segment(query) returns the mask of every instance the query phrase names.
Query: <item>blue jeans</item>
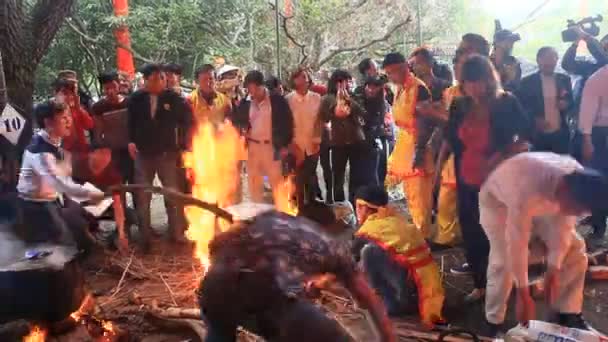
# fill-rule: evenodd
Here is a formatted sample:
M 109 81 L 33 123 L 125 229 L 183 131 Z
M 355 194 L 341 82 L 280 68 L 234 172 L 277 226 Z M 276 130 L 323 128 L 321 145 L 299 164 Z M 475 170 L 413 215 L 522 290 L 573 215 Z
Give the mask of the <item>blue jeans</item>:
M 380 247 L 374 243 L 370 242 L 361 250 L 361 260 L 366 274 L 371 285 L 381 297 L 387 309 L 389 315 L 399 314 L 416 308 L 417 302 L 415 298 L 416 289 L 415 284 L 408 274 L 408 270 L 403 267 L 390 258 L 388 253 Z

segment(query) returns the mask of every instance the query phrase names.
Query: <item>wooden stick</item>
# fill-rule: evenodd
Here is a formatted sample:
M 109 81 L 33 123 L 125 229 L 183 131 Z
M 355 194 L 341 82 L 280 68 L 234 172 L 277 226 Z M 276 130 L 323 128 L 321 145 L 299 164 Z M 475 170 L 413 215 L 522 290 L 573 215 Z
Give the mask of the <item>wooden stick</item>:
M 232 214 L 221 208 L 216 204 L 212 204 L 205 202 L 186 194 L 170 189 L 162 187 L 140 184 L 130 184 L 128 185 L 119 185 L 113 186 L 106 192 L 109 196 L 114 193 L 144 191 L 149 192 L 158 193 L 171 198 L 179 202 L 184 205 L 191 205 L 210 211 L 230 223 L 234 222 Z
M 121 290 L 122 284 L 129 269 L 132 263 L 134 255 L 134 253 L 132 252 L 129 260 L 125 268 L 117 285 L 115 288 L 115 290 L 111 296 L 110 297 L 108 301 L 115 297 L 120 290 Z
M 174 305 L 177 306 L 178 306 L 177 302 L 176 302 L 174 293 L 171 288 L 167 283 L 162 274 L 159 274 L 160 278 L 161 279 L 168 290 L 169 292 Z
M 173 329 L 188 328 L 195 332 L 201 341 L 205 340 L 207 333 L 202 321 L 198 320 L 190 319 L 179 319 L 169 318 L 163 317 L 152 312 L 148 311 L 145 316 L 150 322 L 158 326 L 168 329 Z

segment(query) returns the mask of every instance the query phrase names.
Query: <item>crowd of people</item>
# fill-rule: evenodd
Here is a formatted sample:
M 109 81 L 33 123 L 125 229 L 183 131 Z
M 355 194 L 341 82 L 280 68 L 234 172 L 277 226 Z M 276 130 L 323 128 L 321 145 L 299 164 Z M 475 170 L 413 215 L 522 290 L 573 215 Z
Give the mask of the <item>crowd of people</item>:
M 608 94 L 608 35 L 601 42 L 578 29 L 578 39 L 562 58 L 563 69 L 582 78 L 573 86 L 569 75 L 555 72 L 560 55 L 554 47 L 541 47 L 537 55 L 538 71 L 522 78 L 521 66 L 511 52 L 520 35 L 500 29 L 489 43 L 481 34 L 464 34 L 454 57 L 452 69 L 438 62 L 428 48 L 420 47 L 407 56 L 398 52 L 386 54 L 381 63 L 367 57 L 358 66 L 358 78 L 342 68 L 333 71 L 325 86 L 315 83 L 306 67 L 296 68 L 285 83 L 253 69 L 242 78 L 239 67 L 204 65 L 196 70 L 196 88 L 187 95 L 182 86 L 179 64 L 149 64 L 142 67 L 143 85 L 134 91 L 125 75 L 110 72 L 98 76 L 104 96 L 91 106 L 79 97 L 76 72 L 59 72 L 53 99 L 35 108 L 39 131 L 25 152 L 18 187 L 21 215 L 27 227 L 49 226 L 51 221 L 55 229 L 27 231 L 28 240 L 75 240 L 80 248 L 90 248 L 91 238 L 82 227 L 89 223 L 69 197 L 99 200 L 111 185 L 130 183 L 151 185 L 157 175 L 164 187 L 189 192 L 188 176 L 181 157 L 190 147 L 194 126 L 204 121 L 219 126 L 230 122 L 242 135 L 248 154 L 235 167 L 245 164 L 251 201 L 264 202 L 265 178 L 272 192 L 289 172 L 295 174 L 297 207 L 319 204 L 351 203 L 359 222 L 351 250 L 311 235 L 307 222 L 280 217 L 278 231 L 293 224 L 294 228 L 274 235 L 266 229 L 274 224 L 272 214 L 239 231 L 220 236 L 210 245 L 213 263 L 203 290 L 215 294 L 200 300 L 210 326 L 210 341 L 234 340 L 235 328 L 246 319 L 243 311 L 262 313 L 262 307 L 278 295 L 265 290 L 273 287 L 249 273 L 241 291 L 223 286 L 233 275 L 227 253 L 241 260 L 238 267 L 277 273 L 278 293 L 291 298 L 291 282 L 301 284 L 300 276 L 331 272 L 369 306 L 385 340 L 391 340 L 390 323 L 366 286 L 369 282 L 390 315 L 402 315 L 412 304 L 412 293 L 417 294 L 419 316 L 428 327 L 445 324 L 442 312 L 444 293 L 439 270 L 431 254 L 431 249 L 463 245 L 467 262 L 451 272 L 473 277 L 474 287 L 467 302 L 485 301 L 486 320 L 497 331 L 504 322 L 509 294 L 515 284 L 519 322 L 534 319 L 534 307 L 528 288 L 527 265 L 535 254 L 547 259 L 546 289 L 557 324 L 590 330 L 581 315 L 586 266 L 585 243 L 575 231 L 576 217 L 591 212 L 592 242 L 605 238 L 608 196 Z M 308 313 L 313 309 L 278 301 L 276 305 L 283 319 L 290 314 L 326 328 L 305 334 L 327 332 L 327 340 L 341 340 L 342 333 Z M 142 251 L 150 248 L 150 193 L 141 191 L 134 199 Z M 181 204 L 165 198 L 171 240 L 182 242 L 187 224 Z M 391 207 L 386 187 L 402 184 L 411 223 Z M 576 59 L 576 50 L 584 41 L 596 60 L 592 62 Z M 265 300 L 242 299 L 255 287 Z M 284 336 L 303 335 L 302 326 L 285 324 L 295 329 Z M 325 196 L 316 173 L 321 164 Z M 267 270 L 277 257 L 284 265 Z M 283 253 L 265 251 L 268 242 Z M 92 182 L 98 189 L 83 187 L 82 182 Z

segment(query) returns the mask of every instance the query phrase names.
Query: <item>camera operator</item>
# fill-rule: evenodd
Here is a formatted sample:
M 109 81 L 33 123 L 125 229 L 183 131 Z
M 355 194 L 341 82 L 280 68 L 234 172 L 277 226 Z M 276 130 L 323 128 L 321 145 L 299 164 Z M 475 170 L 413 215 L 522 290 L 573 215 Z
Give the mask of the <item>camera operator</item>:
M 570 48 L 566 52 L 563 57 L 562 64 L 562 68 L 572 74 L 581 76 L 585 80 L 603 66 L 608 64 L 608 35 L 604 36 L 601 41 L 599 41 L 591 35 L 587 33 L 579 26 L 572 29 L 578 36 L 578 40 L 574 41 Z M 581 41 L 585 41 L 589 51 L 595 60 L 595 61 L 576 60 L 577 49 Z M 582 90 L 582 84 L 580 89 Z
M 513 92 L 518 89 L 522 75 L 521 65 L 518 59 L 512 55 L 514 44 L 521 39 L 520 35 L 509 30 L 505 29 L 500 29 L 495 32 L 493 39 L 493 50 L 490 57 L 499 74 L 504 89 Z

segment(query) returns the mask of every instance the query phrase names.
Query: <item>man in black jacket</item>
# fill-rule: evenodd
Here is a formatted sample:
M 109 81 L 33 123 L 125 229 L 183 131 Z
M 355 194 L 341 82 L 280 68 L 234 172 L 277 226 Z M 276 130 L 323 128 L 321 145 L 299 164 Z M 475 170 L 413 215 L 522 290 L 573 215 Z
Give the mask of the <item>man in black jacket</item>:
M 558 53 L 553 47 L 542 47 L 537 54 L 537 60 L 539 71 L 524 78 L 518 91 L 517 95 L 531 119 L 535 124 L 533 141 L 535 150 L 552 152 L 560 154 L 567 154 L 569 150 L 570 133 L 567 124 L 567 117 L 573 106 L 573 99 L 571 82 L 569 76 L 554 71 L 558 60 Z
M 144 88 L 137 91 L 130 96 L 128 104 L 128 125 L 130 142 L 128 146 L 130 155 L 135 161 L 135 179 L 138 184 L 152 184 L 157 173 L 164 187 L 179 190 L 178 167 L 179 154 L 185 149 L 187 137 L 178 132 L 189 132 L 188 128 L 191 124 L 191 117 L 190 108 L 182 97 L 172 90 L 166 89 L 165 77 L 161 66 L 156 64 L 145 65 L 142 71 L 145 81 Z M 148 250 L 151 229 L 150 224 L 150 206 L 151 194 L 143 191 L 137 194 L 137 209 L 140 222 L 141 246 L 144 251 Z M 182 208 L 166 197 L 165 201 L 171 238 L 176 241 L 183 241 L 184 237 L 185 220 Z
M 247 167 L 249 186 L 249 191 L 254 202 L 263 202 L 263 177 L 267 176 L 274 192 L 282 180 L 282 162 L 289 154 L 288 149 L 292 142 L 294 134 L 294 118 L 288 103 L 283 96 L 276 94 L 271 94 L 264 85 L 264 75 L 259 71 L 254 70 L 249 72 L 245 77 L 244 84 L 248 91 L 249 96 L 240 103 L 236 110 L 233 121 L 235 126 L 246 136 L 248 147 L 248 156 Z

